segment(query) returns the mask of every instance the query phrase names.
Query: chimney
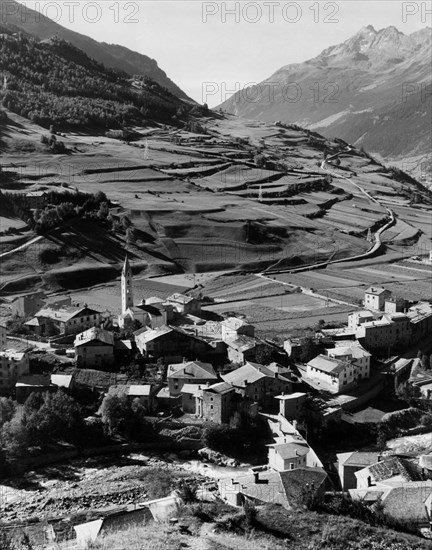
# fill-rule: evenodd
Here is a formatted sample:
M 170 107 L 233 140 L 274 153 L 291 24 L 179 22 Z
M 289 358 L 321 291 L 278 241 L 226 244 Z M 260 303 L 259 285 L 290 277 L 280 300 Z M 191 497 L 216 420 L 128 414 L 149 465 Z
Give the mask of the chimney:
M 244 381 L 244 386 L 247 386 L 248 382 L 246 378 Z
M 258 472 L 254 472 L 254 483 L 257 484 L 259 483 L 259 474 Z
M 276 372 L 275 375 L 275 379 L 278 379 L 279 377 L 279 373 Z

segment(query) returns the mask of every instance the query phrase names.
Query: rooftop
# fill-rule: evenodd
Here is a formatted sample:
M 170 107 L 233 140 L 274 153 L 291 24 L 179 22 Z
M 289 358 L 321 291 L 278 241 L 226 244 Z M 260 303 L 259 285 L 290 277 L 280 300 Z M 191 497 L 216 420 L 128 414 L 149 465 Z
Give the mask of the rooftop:
M 378 296 L 384 293 L 389 292 L 391 292 L 382 287 L 374 287 L 372 286 L 365 290 L 365 294 L 370 294 Z
M 310 449 L 306 442 L 305 444 L 288 442 L 289 443 L 279 443 L 268 445 L 269 448 L 273 448 L 282 459 L 285 460 L 302 456 L 304 456 L 309 453 Z
M 367 467 L 377 462 L 379 457 L 379 453 L 375 452 L 352 451 L 354 452 L 341 453 L 336 455 L 339 462 L 346 466 L 356 466 Z
M 62 306 L 56 307 L 54 305 L 45 307 L 38 311 L 35 315 L 35 317 L 43 317 L 51 319 L 62 322 L 66 322 L 75 317 L 79 317 L 81 316 L 98 314 L 101 313 L 86 306 Z
M 203 387 L 204 391 L 219 394 L 225 394 L 235 390 L 231 383 L 225 382 L 220 382 L 207 387 Z
M 114 346 L 114 339 L 113 334 L 109 331 L 97 327 L 93 327 L 77 335 L 74 342 L 74 346 L 77 347 L 97 341 L 110 346 Z
M 229 373 L 222 375 L 224 381 L 238 387 L 244 387 L 248 384 L 253 383 L 263 378 L 275 378 L 275 373 L 266 367 L 257 363 L 247 362 L 246 364 Z
M 325 356 L 321 354 L 308 362 L 308 366 L 315 368 L 321 371 L 329 374 L 336 375 L 344 371 L 348 367 L 349 363 Z
M 195 300 L 195 298 L 179 293 L 174 293 L 165 300 L 168 302 L 173 302 L 178 304 L 185 305 Z
M 192 361 L 178 364 L 172 364 L 168 366 L 167 377 L 170 378 L 203 379 L 216 380 L 217 376 L 212 365 L 211 364 L 198 361 Z

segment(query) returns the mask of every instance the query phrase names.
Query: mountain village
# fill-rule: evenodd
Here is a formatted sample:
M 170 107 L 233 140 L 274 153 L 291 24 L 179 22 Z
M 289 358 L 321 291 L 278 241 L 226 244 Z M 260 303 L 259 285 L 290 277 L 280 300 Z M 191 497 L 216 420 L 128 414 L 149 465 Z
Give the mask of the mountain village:
M 312 415 L 314 424 L 325 427 L 344 424 L 381 423 L 389 414 L 367 405 L 378 396 L 390 395 L 402 387 L 416 388 L 423 399 L 432 397 L 432 380 L 428 356 L 417 351 L 429 349 L 432 330 L 432 303 L 425 301 L 414 303 L 394 297 L 384 287 L 372 286 L 364 292 L 364 308 L 349 314 L 345 325 L 335 329 L 319 328 L 307 338 L 287 338 L 282 345 L 255 336 L 254 326 L 242 318 L 227 315 L 219 321 L 209 320 L 205 299 L 195 293 L 169 295 L 165 299 L 153 297 L 137 299 L 131 265 L 126 255 L 121 275 L 120 296 L 121 314 L 111 317 L 84 304 L 74 304 L 67 298 L 49 300 L 40 292 L 19 297 L 10 305 L 17 319 L 24 319 L 28 332 L 25 338 L 8 334 L 5 327 L 1 327 L 1 372 L 0 387 L 3 395 L 14 396 L 21 405 L 34 393 L 64 391 L 74 396 L 87 389 L 102 397 L 121 394 L 131 400 L 138 399 L 149 417 L 174 418 L 185 426 L 230 424 L 237 413 L 264 419 L 273 438 L 268 447 L 267 462 L 220 480 L 217 489 L 219 497 L 235 507 L 247 502 L 280 504 L 288 510 L 306 489 L 312 492 L 314 499 L 322 500 L 327 491 L 342 491 L 373 506 L 377 501 L 385 503 L 387 513 L 398 520 L 413 522 L 425 534 L 432 527 L 432 463 L 429 455 L 405 455 L 389 451 L 353 449 L 337 454 L 337 463 L 326 465 L 308 443 L 306 419 Z M 62 361 L 52 373 L 34 374 L 29 358 L 31 350 L 40 358 L 50 353 Z M 119 372 L 118 364 L 126 365 L 138 357 L 155 368 L 134 380 Z M 96 538 L 102 529 L 92 522 L 76 527 L 77 541 L 83 543 L 90 536 Z M 239 462 L 195 445 L 202 458 L 235 467 Z M 143 517 L 135 509 L 119 514 L 141 522 Z M 170 514 L 177 497 L 168 497 Z M 8 346 L 20 343 L 19 351 Z

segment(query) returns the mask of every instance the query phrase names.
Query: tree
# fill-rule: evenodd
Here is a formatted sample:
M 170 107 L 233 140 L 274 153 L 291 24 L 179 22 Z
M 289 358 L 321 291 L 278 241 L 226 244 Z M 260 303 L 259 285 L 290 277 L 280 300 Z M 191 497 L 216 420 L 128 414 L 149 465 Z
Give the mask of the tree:
M 273 351 L 269 346 L 265 345 L 260 345 L 262 346 L 259 346 L 256 352 L 255 358 L 257 362 L 258 363 L 262 365 L 267 365 L 272 361 L 273 357 Z
M 5 397 L 0 397 L 0 428 L 7 422 L 9 422 L 13 417 L 15 413 L 16 409 L 16 404 L 10 397 L 9 399 Z
M 306 337 L 301 339 L 300 343 L 301 345 L 301 353 L 300 358 L 303 363 L 307 363 L 312 359 L 318 354 L 319 348 L 314 339 L 310 337 Z
M 423 356 L 422 354 L 421 360 L 420 360 L 422 368 L 426 370 L 428 369 L 430 364 L 429 359 L 429 358 L 425 353 Z
M 103 400 L 100 408 L 100 412 L 106 432 L 110 435 L 120 435 L 124 433 L 126 425 L 130 417 L 130 411 L 126 395 L 120 396 L 108 393 Z

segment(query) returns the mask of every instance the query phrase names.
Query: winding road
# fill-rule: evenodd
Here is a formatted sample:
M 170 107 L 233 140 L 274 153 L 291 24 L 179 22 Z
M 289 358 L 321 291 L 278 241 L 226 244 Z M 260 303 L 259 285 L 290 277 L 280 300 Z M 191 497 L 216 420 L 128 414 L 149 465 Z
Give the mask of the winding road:
M 333 264 L 366 259 L 372 257 L 378 252 L 382 245 L 381 234 L 396 223 L 396 216 L 392 210 L 382 204 L 357 183 L 350 178 L 327 169 L 326 166 L 329 160 L 339 157 L 344 152 L 339 152 L 324 159 L 320 167 L 323 171 L 335 178 L 340 178 L 344 179 L 353 185 L 371 201 L 377 204 L 386 210 L 390 218 L 388 222 L 374 233 L 374 243 L 370 249 L 364 253 L 344 258 L 334 260 L 330 259 L 320 263 L 293 269 L 269 270 L 275 266 L 271 266 L 263 271 L 260 275 L 283 273 L 285 272 L 294 273 L 316 269 Z M 351 152 L 352 148 L 347 146 L 345 153 Z

